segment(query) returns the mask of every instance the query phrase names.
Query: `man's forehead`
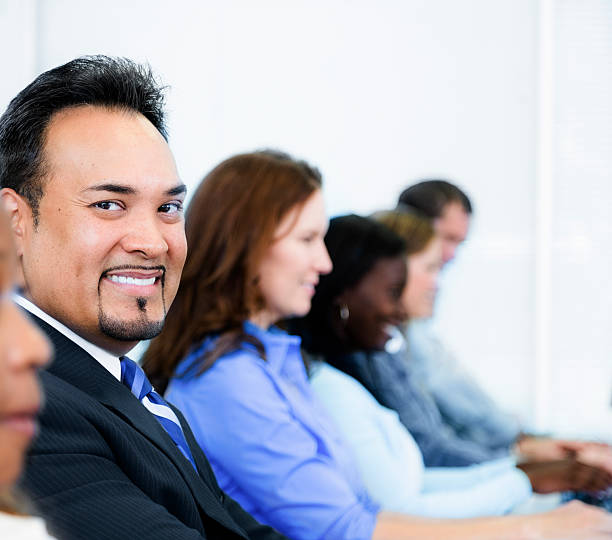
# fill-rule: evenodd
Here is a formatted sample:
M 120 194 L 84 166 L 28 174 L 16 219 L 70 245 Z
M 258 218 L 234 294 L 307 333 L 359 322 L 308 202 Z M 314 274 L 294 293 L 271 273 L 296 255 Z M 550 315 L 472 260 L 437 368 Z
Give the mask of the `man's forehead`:
M 46 132 L 43 158 L 49 179 L 60 175 L 63 183 L 78 184 L 78 190 L 104 185 L 111 186 L 122 186 L 127 191 L 135 192 L 154 189 L 164 192 L 175 188 L 180 182 L 172 154 L 164 138 L 150 122 L 139 113 L 91 106 L 83 106 L 62 111 L 56 114 Z
M 435 226 L 449 227 L 466 228 L 469 224 L 470 216 L 461 205 L 459 202 L 453 201 L 445 205 L 440 217 L 433 221 Z
M 53 133 L 53 138 L 57 137 L 58 133 L 68 130 L 74 130 L 77 126 L 83 132 L 89 131 L 95 134 L 104 124 L 113 123 L 122 123 L 125 125 L 136 122 L 144 126 L 148 126 L 161 137 L 161 135 L 149 120 L 138 111 L 125 108 L 85 104 L 80 105 L 65 107 L 53 113 L 49 121 L 45 130 L 46 139 Z

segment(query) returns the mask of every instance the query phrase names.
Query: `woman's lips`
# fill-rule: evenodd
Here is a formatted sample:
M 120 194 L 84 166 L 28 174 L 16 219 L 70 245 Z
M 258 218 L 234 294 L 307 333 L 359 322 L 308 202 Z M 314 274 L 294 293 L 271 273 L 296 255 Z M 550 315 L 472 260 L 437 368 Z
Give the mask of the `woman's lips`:
M 38 426 L 37 418 L 35 413 L 19 413 L 4 416 L 0 418 L 0 424 L 6 428 L 21 433 L 31 439 L 36 433 Z

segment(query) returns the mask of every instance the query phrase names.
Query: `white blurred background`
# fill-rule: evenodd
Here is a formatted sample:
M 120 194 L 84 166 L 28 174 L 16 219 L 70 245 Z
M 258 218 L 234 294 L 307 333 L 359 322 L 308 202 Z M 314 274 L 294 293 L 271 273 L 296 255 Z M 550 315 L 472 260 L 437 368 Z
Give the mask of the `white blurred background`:
M 475 204 L 475 218 L 469 239 L 445 273 L 435 323 L 451 349 L 497 400 L 532 428 L 567 435 L 592 436 L 612 441 L 612 247 L 612 43 L 612 0 L 226 0 L 222 1 L 104 0 L 0 0 L 0 108 L 39 73 L 84 53 L 118 55 L 149 62 L 170 89 L 168 99 L 171 142 L 183 180 L 193 189 L 212 165 L 234 153 L 266 147 L 282 148 L 319 166 L 323 173 L 329 214 L 364 213 L 394 206 L 400 191 L 415 179 L 434 176 L 452 179 L 467 191 Z

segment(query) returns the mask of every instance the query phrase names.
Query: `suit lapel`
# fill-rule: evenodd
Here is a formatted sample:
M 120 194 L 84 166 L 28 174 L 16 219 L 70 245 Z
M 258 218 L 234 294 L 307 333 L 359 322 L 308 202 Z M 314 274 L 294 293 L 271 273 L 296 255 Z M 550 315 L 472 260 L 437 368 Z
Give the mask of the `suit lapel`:
M 55 357 L 47 371 L 81 390 L 99 402 L 157 446 L 173 462 L 206 515 L 238 534 L 243 534 L 229 516 L 208 484 L 195 471 L 157 420 L 126 387 L 105 369 L 99 362 L 80 347 L 54 328 L 34 315 L 27 313 L 48 336 L 55 348 Z M 200 450 L 193 439 L 188 439 L 194 457 Z M 181 421 L 185 433 L 184 417 L 173 407 Z M 201 460 L 195 459 L 198 466 L 202 469 Z
M 116 380 L 100 363 L 72 341 L 45 322 L 37 318 L 36 321 L 42 329 L 50 338 L 55 348 L 55 358 L 47 371 L 78 388 L 111 410 L 152 442 L 171 458 L 178 468 L 182 470 L 184 458 L 176 448 L 172 440 L 155 418 L 120 381 Z

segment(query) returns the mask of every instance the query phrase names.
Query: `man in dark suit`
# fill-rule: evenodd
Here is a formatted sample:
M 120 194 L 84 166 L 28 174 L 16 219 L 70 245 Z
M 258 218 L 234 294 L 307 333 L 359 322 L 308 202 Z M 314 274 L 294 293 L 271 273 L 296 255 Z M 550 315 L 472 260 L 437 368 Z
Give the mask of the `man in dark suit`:
M 48 401 L 41 417 L 41 432 L 30 453 L 22 486 L 45 518 L 53 534 L 62 539 L 122 539 L 283 538 L 280 534 L 258 523 L 220 490 L 210 467 L 180 412 L 164 402 L 152 389 L 135 364 L 125 356 L 140 340 L 154 337 L 162 327 L 166 311 L 174 299 L 186 253 L 182 207 L 185 190 L 166 141 L 162 91 L 148 69 L 126 60 L 87 56 L 42 74 L 13 100 L 0 120 L 0 182 L 2 200 L 8 209 L 20 259 L 24 289 L 16 301 L 30 313 L 55 346 L 55 363 L 41 377 Z

